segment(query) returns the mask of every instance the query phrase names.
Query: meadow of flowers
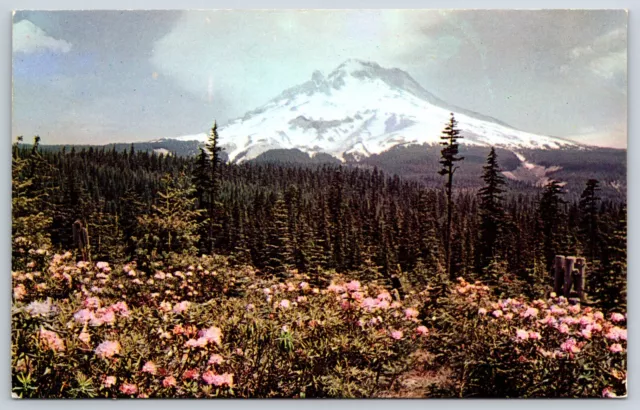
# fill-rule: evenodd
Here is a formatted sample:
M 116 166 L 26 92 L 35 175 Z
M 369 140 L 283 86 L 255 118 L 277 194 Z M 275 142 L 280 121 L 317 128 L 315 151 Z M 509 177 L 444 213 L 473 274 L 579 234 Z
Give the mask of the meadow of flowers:
M 53 255 L 32 250 L 25 259 L 25 268 L 13 273 L 12 336 L 12 391 L 17 397 L 58 398 L 102 397 L 115 398 L 178 397 L 404 397 L 409 375 L 418 368 L 433 373 L 446 369 L 447 378 L 433 378 L 411 397 L 614 397 L 626 394 L 626 315 L 608 313 L 571 303 L 563 298 L 494 300 L 489 287 L 460 280 L 436 296 L 436 289 L 427 288 L 402 297 L 378 285 L 336 275 L 325 285 L 313 285 L 307 276 L 292 272 L 286 279 L 266 278 L 250 267 L 231 267 L 224 257 L 176 257 L 155 265 L 152 272 L 141 271 L 133 264 L 115 267 L 103 262 L 76 262 L 70 253 Z

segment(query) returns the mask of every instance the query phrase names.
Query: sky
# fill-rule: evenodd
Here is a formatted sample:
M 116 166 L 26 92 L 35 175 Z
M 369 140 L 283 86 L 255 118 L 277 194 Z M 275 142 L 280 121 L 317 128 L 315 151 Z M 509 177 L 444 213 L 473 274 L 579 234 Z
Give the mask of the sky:
M 549 10 L 543 11 L 471 10 L 399 10 L 263 11 L 16 11 L 13 26 L 13 137 L 40 135 L 44 144 L 97 144 L 146 140 L 206 132 L 214 119 L 221 125 L 269 101 L 285 89 L 308 80 L 316 69 L 326 74 L 349 58 L 378 62 L 382 67 L 403 69 L 429 91 L 449 103 L 500 119 L 518 129 L 604 146 L 627 147 L 627 13 L 619 10 Z

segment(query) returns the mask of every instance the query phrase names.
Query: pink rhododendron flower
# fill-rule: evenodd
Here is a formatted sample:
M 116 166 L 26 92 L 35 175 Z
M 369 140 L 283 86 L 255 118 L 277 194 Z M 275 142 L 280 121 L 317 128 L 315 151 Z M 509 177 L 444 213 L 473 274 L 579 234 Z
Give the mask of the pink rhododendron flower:
M 137 393 L 138 391 L 137 386 L 133 384 L 127 383 L 125 383 L 121 385 L 119 390 L 124 394 L 128 395 L 132 395 Z
M 94 313 L 87 309 L 82 309 L 74 314 L 74 319 L 81 324 L 85 324 L 94 318 Z
M 586 329 L 582 329 L 580 333 L 586 339 L 591 339 L 592 335 L 592 334 L 590 329 L 584 328 Z
M 208 342 L 212 342 L 218 345 L 221 345 L 222 332 L 220 328 L 213 326 L 212 327 L 200 331 L 198 334 L 199 337 L 204 339 Z
M 208 364 L 222 364 L 224 361 L 223 357 L 221 355 L 217 354 L 212 354 L 209 359 L 208 362 Z
M 142 369 L 142 372 L 149 373 L 147 374 L 155 375 L 157 371 L 157 368 L 155 364 L 151 361 L 147 361 L 144 365 Z
M 346 288 L 343 286 L 342 285 L 330 284 L 327 288 L 328 291 L 331 292 L 339 294 L 342 293 L 346 292 Z
M 478 315 L 479 315 L 483 316 L 487 314 L 487 310 L 484 308 L 480 308 L 478 311 Z
M 176 304 L 173 308 L 173 312 L 177 314 L 179 314 L 185 312 L 190 306 L 190 302 L 186 301 L 182 301 L 182 302 Z
M 363 299 L 360 304 L 361 308 L 366 309 L 364 310 L 370 311 L 374 308 L 377 307 L 377 300 L 370 297 L 366 297 L 368 298 Z
M 514 315 L 513 313 L 508 313 L 504 315 L 504 319 L 508 321 L 512 319 L 513 319 Z
M 617 323 L 625 320 L 625 318 L 622 314 L 618 313 L 612 313 L 610 318 L 611 322 Z
M 563 316 L 567 314 L 567 312 L 565 309 L 561 308 L 556 305 L 552 305 L 550 309 L 550 313 L 554 315 Z
M 578 321 L 580 320 L 570 316 L 567 316 L 565 317 L 560 318 L 560 322 L 563 323 L 567 324 L 569 326 L 581 323 Z
M 284 309 L 286 309 L 290 307 L 290 301 L 286 299 L 284 299 L 280 301 L 279 306 L 280 307 Z
M 305 282 L 300 282 L 299 287 L 302 291 L 310 289 L 310 287 L 309 283 Z
M 389 308 L 390 306 L 390 304 L 388 300 L 379 300 L 377 304 L 377 307 L 382 309 L 385 310 Z
M 525 318 L 532 317 L 536 318 L 539 312 L 538 309 L 530 307 L 529 306 L 522 314 L 521 312 L 521 316 Z
M 580 313 L 581 308 L 579 304 L 575 304 L 568 307 L 568 311 L 572 314 L 576 314 Z
M 618 396 L 612 391 L 613 390 L 609 387 L 603 389 L 602 394 L 603 397 L 608 398 L 614 398 Z
M 359 281 L 354 280 L 350 282 L 349 281 L 346 286 L 349 291 L 354 292 L 359 291 L 361 287 L 361 285 Z
M 103 311 L 98 312 L 100 320 L 103 324 L 113 324 L 115 321 L 115 313 L 110 309 L 106 309 Z
M 39 333 L 40 339 L 43 343 L 45 348 L 49 350 L 58 351 L 65 351 L 65 346 L 63 341 L 58 335 L 58 334 L 52 331 L 45 330 L 44 328 L 41 328 Z
M 567 324 L 563 323 L 559 325 L 557 329 L 558 329 L 559 332 L 563 334 L 567 334 L 569 332 L 569 328 Z
M 104 341 L 95 349 L 95 353 L 98 357 L 103 358 L 109 358 L 115 355 L 120 353 L 121 349 L 120 343 L 117 341 Z
M 536 340 L 540 340 L 541 338 L 541 336 L 539 332 L 530 331 L 528 337 L 530 338 L 528 339 Z
M 517 329 L 516 332 L 516 337 L 520 340 L 527 340 L 529 336 L 529 332 L 525 330 L 521 329 Z
M 419 311 L 414 308 L 408 308 L 404 310 L 405 318 L 410 319 L 416 318 L 418 316 L 419 312 Z
M 201 337 L 197 339 L 189 339 L 185 344 L 186 347 L 205 347 L 208 343 L 207 339 L 203 337 Z
M 497 318 L 501 317 L 503 316 L 503 312 L 500 310 L 494 310 L 492 313 L 493 316 Z
M 602 312 L 598 311 L 594 313 L 594 318 L 598 320 L 603 320 L 604 318 L 604 314 Z
M 78 335 L 79 340 L 86 344 L 89 344 L 91 339 L 90 334 L 84 331 L 82 332 L 81 332 L 79 336 Z
M 25 311 L 32 317 L 45 317 L 55 313 L 56 309 L 49 298 L 44 302 L 34 301 L 25 307 Z
M 167 388 L 170 387 L 175 387 L 176 385 L 176 380 L 174 376 L 167 376 L 169 377 L 165 377 L 162 382 L 163 387 Z
M 350 295 L 357 301 L 362 301 L 364 298 L 364 294 L 361 292 L 355 291 L 357 292 L 354 292 Z
M 27 293 L 26 290 L 25 286 L 22 284 L 18 284 L 13 290 L 13 295 L 16 300 L 22 300 L 26 294 Z
M 110 307 L 111 310 L 118 313 L 122 316 L 125 317 L 129 316 L 130 312 L 126 303 L 126 302 L 121 301 L 116 303 L 111 306 Z
M 561 349 L 567 352 L 572 353 L 576 353 L 580 352 L 580 348 L 577 345 L 576 339 L 570 338 L 561 345 Z
M 210 385 L 221 386 L 225 383 L 225 379 L 222 375 L 218 375 L 211 371 L 207 371 L 202 375 L 202 379 L 208 384 Z
M 416 327 L 416 331 L 419 335 L 424 336 L 428 336 L 429 332 L 428 328 L 425 326 L 421 326 L 423 325 Z
M 619 343 L 615 343 L 610 346 L 609 349 L 612 353 L 618 353 L 624 351 L 623 347 Z
M 391 336 L 391 337 L 396 340 L 398 340 L 402 339 L 403 335 L 403 332 L 399 330 L 395 330 L 390 332 Z
M 190 370 L 185 371 L 183 375 L 183 378 L 189 380 L 189 379 L 193 380 L 197 380 L 200 376 L 197 370 L 193 369 L 188 369 Z
M 607 339 L 612 340 L 618 341 L 619 340 L 627 340 L 627 330 L 625 329 L 620 328 L 616 326 L 617 327 L 612 327 L 607 333 L 605 336 Z
M 110 266 L 109 265 L 107 262 L 97 262 L 96 264 L 96 268 L 101 270 L 106 268 Z
M 579 320 L 580 325 L 582 326 L 586 326 L 594 323 L 594 319 L 592 317 L 588 316 L 582 316 Z
M 97 309 L 100 307 L 101 303 L 100 299 L 96 297 L 89 297 L 83 301 L 83 305 L 85 308 L 92 309 Z
M 390 301 L 393 299 L 388 291 L 384 291 L 377 295 L 377 299 L 381 301 Z
M 550 326 L 555 326 L 557 322 L 555 318 L 553 316 L 549 315 L 539 321 L 539 323 L 544 324 L 546 324 Z
M 116 383 L 116 377 L 114 376 L 106 376 L 103 382 L 103 386 L 106 388 L 110 388 L 112 386 Z

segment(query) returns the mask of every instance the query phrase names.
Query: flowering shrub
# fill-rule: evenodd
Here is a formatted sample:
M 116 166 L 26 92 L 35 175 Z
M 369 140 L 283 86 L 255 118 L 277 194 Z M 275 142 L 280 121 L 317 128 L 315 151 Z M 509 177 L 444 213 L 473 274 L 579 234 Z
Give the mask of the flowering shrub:
M 522 298 L 493 301 L 489 288 L 478 283 L 471 284 L 459 279 L 456 287 L 436 306 L 432 306 L 432 315 L 427 321 L 432 327 L 428 350 L 437 356 L 432 366 L 448 366 L 454 370 L 454 382 L 445 389 L 433 390 L 433 395 L 450 397 L 611 397 L 626 395 L 626 346 L 627 332 L 623 325 L 627 317 L 617 312 L 606 318 L 603 313 L 592 308 L 570 303 L 563 297 L 529 301 Z
M 383 287 L 334 275 L 332 282 L 323 288 L 313 287 L 305 276 L 292 272 L 285 281 L 263 277 L 250 267 L 230 267 L 225 258 L 175 256 L 147 272 L 132 264 L 114 267 L 105 262 L 72 262 L 71 254 L 55 255 L 26 251 L 23 269 L 13 272 L 12 339 L 12 391 L 21 397 L 55 398 L 60 397 L 372 397 L 402 394 L 401 382 L 421 368 L 443 380 L 425 385 L 411 396 L 464 397 L 618 397 L 626 394 L 626 315 L 619 312 L 605 314 L 591 307 L 584 307 L 556 297 L 533 301 L 522 298 L 495 300 L 489 286 L 460 280 L 452 288 L 431 289 L 411 293 L 401 301 Z
M 412 367 L 413 353 L 424 347 L 430 336 L 430 329 L 418 320 L 424 300 L 418 294 L 399 302 L 384 289 L 337 277 L 326 289 L 313 288 L 304 276 L 295 274 L 286 282 L 261 278 L 250 268 L 230 268 L 224 258 L 185 258 L 155 266 L 154 272 L 143 272 L 134 265 L 112 266 L 106 263 L 72 262 L 70 254 L 53 256 L 44 266 L 35 264 L 13 274 L 12 341 L 12 368 L 13 392 L 22 397 L 197 397 L 371 397 L 388 388 L 401 373 Z

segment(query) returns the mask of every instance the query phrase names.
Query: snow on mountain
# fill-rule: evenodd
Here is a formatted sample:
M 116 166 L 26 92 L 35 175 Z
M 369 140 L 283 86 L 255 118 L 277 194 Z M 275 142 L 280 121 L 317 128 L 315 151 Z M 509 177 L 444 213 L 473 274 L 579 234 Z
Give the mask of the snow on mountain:
M 266 104 L 219 128 L 221 145 L 233 161 L 249 160 L 271 149 L 299 149 L 312 155 L 322 152 L 343 160 L 349 157 L 356 159 L 383 152 L 397 145 L 408 144 L 439 143 L 439 137 L 452 111 L 455 115 L 464 138 L 459 143 L 516 149 L 523 148 L 558 148 L 580 145 L 571 141 L 517 130 L 493 118 L 449 105 L 428 92 L 402 70 L 382 68 L 376 63 L 348 59 L 326 77 L 317 70 L 310 80 L 287 90 Z M 206 140 L 206 134 L 177 137 L 181 140 Z

